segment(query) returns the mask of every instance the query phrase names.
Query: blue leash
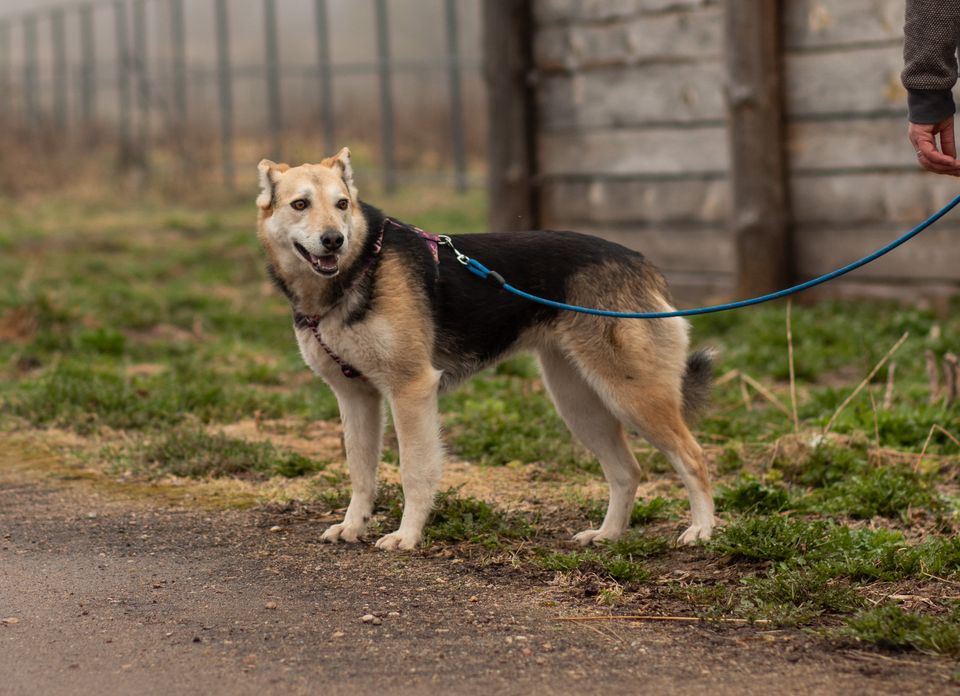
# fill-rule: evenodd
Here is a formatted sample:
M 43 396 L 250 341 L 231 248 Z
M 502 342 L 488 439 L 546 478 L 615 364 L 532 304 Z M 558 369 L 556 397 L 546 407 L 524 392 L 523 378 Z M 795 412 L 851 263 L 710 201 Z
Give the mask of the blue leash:
M 576 306 L 540 297 L 521 290 L 508 283 L 500 274 L 486 267 L 482 263 L 463 254 L 456 249 L 450 237 L 441 235 L 440 242 L 453 250 L 459 262 L 475 275 L 496 285 L 509 292 L 533 302 L 559 309 L 601 316 L 634 319 L 657 319 L 703 315 L 756 305 L 792 295 L 834 279 L 870 263 L 894 250 L 936 223 L 960 204 L 960 194 L 941 209 L 907 233 L 864 258 L 819 277 L 788 288 L 758 297 L 717 305 L 690 309 L 661 312 L 621 312 Z

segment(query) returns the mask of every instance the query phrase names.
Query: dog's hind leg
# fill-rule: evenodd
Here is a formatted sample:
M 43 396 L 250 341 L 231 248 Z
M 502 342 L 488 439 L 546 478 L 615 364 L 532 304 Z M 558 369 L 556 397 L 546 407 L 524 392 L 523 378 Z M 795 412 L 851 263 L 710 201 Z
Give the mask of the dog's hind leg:
M 710 539 L 715 522 L 713 501 L 710 480 L 703 452 L 684 421 L 679 402 L 672 401 L 656 406 L 645 404 L 636 409 L 637 426 L 648 440 L 664 454 L 677 472 L 687 491 L 691 508 L 692 524 L 678 539 L 678 544 L 692 544 Z
M 352 487 L 351 499 L 342 523 L 334 524 L 323 533 L 322 540 L 329 542 L 356 542 L 364 532 L 372 514 L 377 488 L 377 472 L 382 444 L 383 420 L 381 395 L 370 387 L 358 384 L 350 384 L 336 390 L 343 426 L 348 468 Z
M 420 543 L 423 528 L 431 511 L 441 473 L 443 457 L 438 414 L 438 388 L 441 372 L 428 367 L 418 378 L 400 386 L 389 396 L 389 400 L 399 444 L 401 482 L 404 496 L 404 507 L 400 525 L 397 531 L 386 535 L 377 541 L 377 548 L 411 550 Z
M 544 379 L 558 411 L 573 434 L 597 456 L 609 486 L 609 502 L 606 514 L 600 528 L 585 530 L 575 535 L 574 539 L 582 544 L 619 538 L 628 525 L 641 472 L 638 464 L 629 447 L 622 424 L 583 377 L 577 367 L 564 355 L 553 349 L 544 349 L 539 354 Z
M 667 320 L 658 324 L 616 324 L 606 330 L 580 331 L 576 339 L 570 341 L 574 360 L 587 381 L 612 412 L 629 428 L 635 429 L 664 454 L 679 475 L 688 493 L 693 524 L 679 537 L 679 543 L 689 544 L 710 538 L 714 524 L 714 506 L 708 472 L 702 450 L 688 428 L 683 415 L 683 384 L 687 368 L 686 325 L 679 321 Z
M 687 491 L 692 512 L 692 525 L 679 537 L 678 544 L 690 544 L 710 538 L 714 524 L 714 506 L 708 472 L 702 450 L 690 431 L 682 415 L 682 397 L 679 388 L 672 388 L 662 383 L 648 371 L 644 380 L 642 369 L 636 369 L 633 381 L 624 382 L 606 381 L 606 389 L 600 390 L 609 406 L 630 426 L 636 429 L 653 445 L 663 453 L 677 472 Z

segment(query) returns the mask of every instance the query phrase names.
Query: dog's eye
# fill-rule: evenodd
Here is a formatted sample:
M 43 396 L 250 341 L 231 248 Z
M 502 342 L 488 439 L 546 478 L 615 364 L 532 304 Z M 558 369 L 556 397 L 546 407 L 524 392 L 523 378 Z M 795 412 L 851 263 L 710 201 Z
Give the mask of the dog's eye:
M 336 207 L 341 210 L 347 210 L 349 206 L 349 202 L 348 199 L 341 199 L 336 202 Z
M 297 211 L 302 211 L 309 207 L 309 202 L 305 199 L 299 199 L 292 202 L 291 205 L 292 208 Z

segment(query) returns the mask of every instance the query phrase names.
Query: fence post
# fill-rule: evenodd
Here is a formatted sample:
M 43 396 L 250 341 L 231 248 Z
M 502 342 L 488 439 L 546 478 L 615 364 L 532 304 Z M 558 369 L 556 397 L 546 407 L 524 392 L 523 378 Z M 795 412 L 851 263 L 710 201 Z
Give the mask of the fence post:
M 64 12 L 63 8 L 55 8 L 50 14 L 53 61 L 53 88 L 54 122 L 59 131 L 66 130 L 68 117 L 68 97 L 67 93 L 68 85 L 68 70 L 65 41 Z
M 321 111 L 324 135 L 324 155 L 329 156 L 335 153 L 336 149 L 335 136 L 335 121 L 333 97 L 332 65 L 330 60 L 328 7 L 326 0 L 315 0 L 315 13 L 317 37 L 317 54 L 321 101 Z
M 447 47 L 448 73 L 450 96 L 451 137 L 455 171 L 456 191 L 463 193 L 467 188 L 466 175 L 466 162 L 464 138 L 461 77 L 459 29 L 457 9 L 457 0 L 445 0 L 445 11 L 447 34 Z
M 382 146 L 384 174 L 384 190 L 389 193 L 395 191 L 396 185 L 394 132 L 394 111 L 392 97 L 392 89 L 391 56 L 389 38 L 389 20 L 387 11 L 386 0 L 375 0 L 380 88 Z
M 12 61 L 10 47 L 10 31 L 8 21 L 0 21 L 0 93 L 6 97 L 0 101 L 0 116 L 5 117 L 10 117 L 10 95 L 12 94 L 11 81 L 11 69 Z
M 483 3 L 483 44 L 485 60 L 485 75 L 488 88 L 489 139 L 488 148 L 490 219 L 492 229 L 501 231 L 536 228 L 538 221 L 537 194 L 534 182 L 535 172 L 534 105 L 529 79 L 533 64 L 532 47 L 533 22 L 531 0 L 491 0 Z
M 279 66 L 279 54 L 277 33 L 276 0 L 264 0 L 266 77 L 267 99 L 271 140 L 271 157 L 278 162 L 282 159 L 282 96 L 281 81 Z
M 170 12 L 172 71 L 174 113 L 176 137 L 182 136 L 187 123 L 187 94 L 185 46 L 185 29 L 183 7 L 183 0 L 170 0 Z
M 138 164 L 145 169 L 148 167 L 148 156 L 150 140 L 150 104 L 151 100 L 150 87 L 147 71 L 147 40 L 145 0 L 133 0 L 133 43 L 131 55 L 134 71 L 138 111 L 138 130 L 135 150 L 137 154 Z
M 118 94 L 118 131 L 120 143 L 120 159 L 123 164 L 128 164 L 131 153 L 130 113 L 131 109 L 128 70 L 129 51 L 127 27 L 127 10 L 125 0 L 114 0 L 114 14 L 116 37 L 117 74 L 116 74 Z
M 788 284 L 792 279 L 785 170 L 780 40 L 780 3 L 767 0 L 739 0 L 725 3 L 726 60 L 732 199 L 731 226 L 735 240 L 738 263 L 737 296 L 750 296 L 771 292 Z
M 27 127 L 34 130 L 40 117 L 37 100 L 37 19 L 35 15 L 28 15 L 23 18 L 23 39 L 24 61 L 23 69 L 24 95 L 24 107 Z
M 81 74 L 81 112 L 83 124 L 87 128 L 91 127 L 95 118 L 96 105 L 95 54 L 95 31 L 93 19 L 93 8 L 89 5 L 84 5 L 79 8 L 80 14 Z
M 227 4 L 227 0 L 216 0 L 216 22 L 218 66 L 218 87 L 221 123 L 221 150 L 224 184 L 231 192 L 235 187 L 235 170 L 233 156 L 233 115 L 232 74 L 230 60 L 229 25 L 229 16 Z

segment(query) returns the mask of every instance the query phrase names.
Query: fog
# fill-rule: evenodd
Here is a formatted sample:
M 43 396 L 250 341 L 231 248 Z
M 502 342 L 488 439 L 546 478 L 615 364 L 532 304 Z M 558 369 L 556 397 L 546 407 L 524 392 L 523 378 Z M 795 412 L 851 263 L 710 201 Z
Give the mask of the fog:
M 397 60 L 416 60 L 441 55 L 445 50 L 446 38 L 442 0 L 389 0 L 387 4 L 390 21 L 390 35 L 392 52 Z M 376 54 L 373 0 L 328 0 L 333 61 L 341 64 L 374 59 Z M 314 0 L 276 0 L 283 63 L 307 64 L 316 60 Z M 263 0 L 229 0 L 229 5 L 233 57 L 243 60 L 254 60 L 262 57 L 263 33 Z M 188 53 L 191 61 L 214 62 L 214 0 L 185 0 L 185 18 L 188 29 Z M 72 28 L 78 28 L 75 9 L 82 3 L 59 0 L 0 0 L 0 19 L 28 11 L 60 7 L 67 8 L 68 46 L 76 43 L 69 35 Z M 479 22 L 480 0 L 457 0 L 465 59 L 476 61 L 479 55 Z M 150 46 L 151 52 L 161 53 L 168 28 L 169 0 L 147 0 L 148 43 L 161 44 Z M 112 2 L 95 3 L 97 28 L 101 35 L 114 36 Z M 18 23 L 15 16 L 12 23 L 15 43 Z M 45 28 L 42 20 L 39 29 L 42 41 Z
M 448 97 L 446 72 L 447 38 L 444 0 L 387 0 L 390 49 L 395 69 L 393 93 L 398 117 L 416 125 L 417 111 L 444 108 Z M 51 7 L 64 7 L 64 46 L 68 63 L 71 113 L 77 112 L 81 50 L 80 2 L 45 0 L 0 0 L 0 21 L 8 17 L 9 41 L 0 59 L 12 81 L 9 97 L 13 109 L 23 111 L 26 48 L 21 13 L 37 10 L 36 99 L 42 109 L 50 110 L 55 79 Z M 376 111 L 378 91 L 375 0 L 328 0 L 330 55 L 334 70 L 334 91 L 338 110 L 349 120 L 374 118 L 364 111 Z M 276 0 L 282 98 L 286 122 L 315 118 L 318 106 L 316 0 Z M 231 66 L 237 125 L 256 127 L 266 120 L 264 0 L 228 0 Z M 217 51 L 214 0 L 184 0 L 190 119 L 195 125 L 212 121 L 217 111 Z M 172 69 L 170 0 L 145 0 L 145 60 L 154 111 L 169 107 Z M 114 2 L 92 2 L 95 39 L 95 76 L 98 118 L 105 119 L 117 117 L 117 30 Z M 469 67 L 464 74 L 465 108 L 475 113 L 482 98 L 480 74 L 480 0 L 457 0 L 462 61 Z M 127 1 L 127 36 L 134 37 L 132 2 Z

